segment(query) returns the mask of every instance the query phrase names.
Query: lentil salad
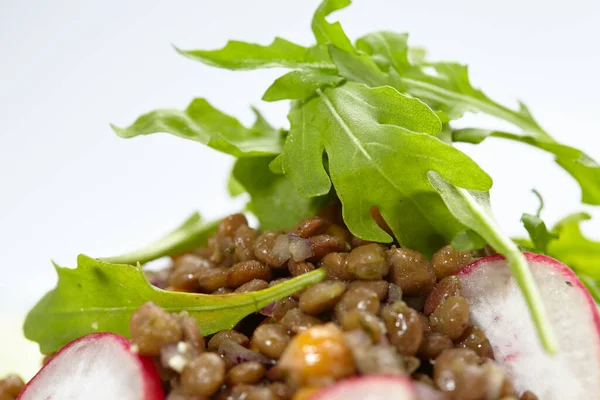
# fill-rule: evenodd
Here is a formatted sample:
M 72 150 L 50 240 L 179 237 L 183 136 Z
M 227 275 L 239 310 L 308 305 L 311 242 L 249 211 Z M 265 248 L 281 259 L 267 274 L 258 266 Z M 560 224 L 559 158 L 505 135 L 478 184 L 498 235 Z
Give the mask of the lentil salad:
M 492 217 L 489 193 L 492 178 L 452 143 L 457 142 L 479 143 L 490 137 L 525 143 L 553 154 L 557 162 L 580 184 L 583 203 L 600 205 L 600 166 L 581 151 L 557 142 L 542 128 L 524 105 L 515 111 L 498 104 L 470 84 L 466 67 L 459 64 L 429 62 L 421 49 L 409 48 L 406 35 L 386 31 L 365 35 L 352 44 L 339 24 L 326 21 L 327 15 L 350 4 L 349 0 L 324 0 L 311 21 L 317 44 L 307 48 L 279 38 L 267 46 L 232 41 L 220 50 L 177 51 L 192 59 L 225 69 L 291 68 L 265 91 L 264 101 L 291 100 L 289 129 L 273 129 L 256 109 L 256 123 L 248 128 L 202 99 L 195 99 L 186 110 L 157 110 L 144 115 L 127 128 L 113 127 L 119 136 L 127 138 L 162 131 L 207 145 L 237 158 L 228 186 L 233 196 L 244 193 L 251 199 L 246 210 L 258 219 L 260 226 L 254 229 L 241 212 L 207 224 L 196 214 L 160 241 L 133 253 L 102 259 L 80 256 L 77 270 L 56 266 L 60 283 L 31 310 L 24 326 L 25 336 L 39 343 L 45 365 L 38 377 L 72 344 L 97 332 L 108 332 L 128 337 L 131 353 L 139 356 L 144 369 L 156 371 L 162 390 L 148 398 L 179 400 L 210 399 L 329 399 L 325 389 L 363 377 L 407 377 L 418 399 L 477 399 L 522 400 L 553 399 L 544 388 L 533 391 L 518 378 L 500 344 L 488 339 L 489 326 L 481 325 L 472 291 L 463 293 L 464 272 L 494 253 L 503 256 L 521 294 L 541 351 L 560 356 L 559 338 L 547 301 L 542 297 L 545 283 L 535 279 L 528 250 L 564 261 L 578 276 L 574 284 L 599 301 L 598 266 L 594 261 L 600 244 L 584 237 L 579 224 L 590 217 L 582 213 L 569 216 L 548 230 L 540 215 L 543 203 L 536 214 L 523 213 L 522 221 L 530 237 L 510 239 Z M 486 113 L 513 124 L 516 132 L 491 131 L 478 128 L 456 129 L 453 122 L 467 111 Z M 0 400 L 36 398 L 17 376 L 0 379 Z M 144 268 L 143 263 L 167 256 L 171 265 L 158 271 Z

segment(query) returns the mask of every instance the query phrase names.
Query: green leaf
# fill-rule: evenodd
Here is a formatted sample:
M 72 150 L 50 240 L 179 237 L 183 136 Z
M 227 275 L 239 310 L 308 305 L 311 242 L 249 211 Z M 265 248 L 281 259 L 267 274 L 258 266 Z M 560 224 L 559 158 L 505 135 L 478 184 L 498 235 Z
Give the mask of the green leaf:
M 408 93 L 421 99 L 426 102 L 435 110 L 442 110 L 452 119 L 460 118 L 465 112 L 482 112 L 512 123 L 522 129 L 530 135 L 540 139 L 550 137 L 536 122 L 527 108 L 522 103 L 519 110 L 512 110 L 493 101 L 480 90 L 473 87 L 469 79 L 467 66 L 456 63 L 446 62 L 424 64 L 407 70 L 403 73 L 399 71 L 403 81 L 407 88 Z M 428 73 L 426 68 L 432 68 L 435 73 Z
M 451 213 L 465 226 L 474 231 L 480 236 L 498 252 L 506 257 L 509 266 L 524 296 L 529 308 L 541 342 L 547 352 L 554 354 L 557 350 L 557 343 L 552 331 L 542 299 L 526 259 L 515 244 L 502 230 L 492 215 L 489 193 L 480 191 L 467 190 L 456 186 L 448 182 L 436 172 L 430 170 L 428 174 L 430 182 L 441 196 Z
M 236 119 L 214 108 L 204 99 L 195 99 L 184 111 L 167 109 L 153 111 L 141 116 L 130 126 L 126 128 L 120 128 L 112 126 L 115 131 L 120 137 L 127 138 L 161 132 L 166 132 L 187 139 L 197 141 L 222 152 L 238 157 L 280 154 L 282 146 L 282 137 L 279 131 L 272 129 L 268 130 L 262 129 L 250 129 L 245 127 Z
M 331 185 L 323 159 L 323 150 L 327 153 L 329 172 L 337 194 L 342 202 L 344 220 L 352 232 L 363 239 L 383 242 L 392 240 L 372 219 L 370 212 L 372 205 L 378 207 L 400 244 L 430 254 L 464 229 L 447 210 L 441 199 L 427 181 L 427 171 L 436 170 L 452 181 L 470 188 L 486 190 L 491 186 L 491 179 L 467 155 L 434 137 L 441 129 L 440 120 L 423 102 L 401 94 L 391 87 L 371 88 L 361 84 L 347 83 L 339 87 L 320 91 L 318 97 L 293 110 L 290 114 L 290 131 L 282 159 L 284 172 L 303 196 L 308 197 L 327 193 Z
M 494 137 L 512 140 L 530 145 L 546 151 L 556 156 L 556 162 L 560 165 L 577 181 L 581 188 L 582 192 L 582 201 L 587 204 L 600 205 L 600 165 L 583 152 L 575 148 L 558 143 L 551 138 L 539 138 L 522 134 L 521 135 L 507 132 L 468 128 L 459 130 L 453 132 L 453 140 L 456 141 L 477 144 L 481 142 L 488 137 Z
M 219 221 L 203 222 L 199 213 L 194 213 L 178 227 L 160 239 L 145 247 L 122 255 L 111 257 L 102 258 L 101 260 L 108 263 L 127 264 L 142 264 L 155 259 L 166 256 L 176 255 L 186 251 L 206 245 L 208 239 L 216 230 Z
M 600 241 L 594 241 L 585 237 L 581 231 L 580 224 L 585 221 L 591 219 L 590 215 L 586 213 L 578 213 L 567 216 L 557 223 L 552 229 L 552 233 L 558 236 L 558 239 L 551 241 L 548 246 L 548 254 L 564 263 L 572 268 L 576 273 L 584 275 L 596 280 L 600 280 Z
M 469 229 L 458 233 L 453 239 L 451 243 L 454 248 L 460 251 L 471 251 L 481 249 L 487 245 L 486 241 L 473 230 Z
M 327 22 L 326 17 L 335 11 L 345 8 L 351 4 L 351 0 L 323 0 L 313 16 L 312 25 L 313 32 L 316 39 L 319 44 L 332 44 L 342 49 L 350 52 L 354 52 L 353 45 L 343 30 L 342 26 L 339 22 L 331 23 Z
M 39 343 L 41 352 L 46 354 L 54 352 L 67 343 L 84 335 L 94 332 L 110 332 L 129 336 L 128 326 L 131 315 L 138 307 L 150 300 L 170 312 L 188 311 L 191 316 L 195 318 L 203 334 L 207 335 L 221 330 L 233 328 L 242 318 L 277 300 L 296 292 L 309 285 L 321 281 L 325 275 L 324 271 L 319 270 L 303 275 L 267 289 L 255 292 L 223 295 L 206 295 L 202 294 L 164 291 L 151 286 L 146 280 L 140 267 L 105 263 L 82 255 L 78 259 L 78 267 L 74 269 L 55 266 L 58 276 L 57 286 L 43 297 L 29 313 L 24 323 L 24 333 L 27 338 Z
M 391 76 L 381 71 L 375 62 L 367 54 L 354 54 L 340 49 L 333 45 L 328 45 L 329 53 L 341 76 L 351 81 L 365 84 L 371 87 L 376 87 L 389 85 L 402 90 L 403 85 L 398 76 Z
M 535 252 L 543 254 L 547 254 L 548 245 L 550 241 L 557 237 L 557 236 L 549 232 L 543 220 L 539 216 L 526 213 L 521 216 L 521 220 L 525 228 L 528 232 Z
M 266 46 L 238 41 L 229 41 L 224 48 L 216 50 L 193 50 L 187 51 L 175 49 L 181 54 L 191 59 L 213 66 L 233 70 L 245 70 L 267 68 L 319 68 L 332 69 L 333 67 L 324 47 L 307 48 L 277 37 L 272 43 Z
M 229 177 L 227 184 L 227 190 L 231 197 L 236 197 L 244 193 L 246 193 L 246 190 L 241 184 L 233 175 L 233 172 Z
M 279 78 L 267 89 L 262 98 L 265 101 L 277 101 L 286 99 L 299 100 L 304 100 L 311 96 L 315 95 L 316 90 L 329 86 L 336 86 L 342 82 L 343 78 L 327 71 L 317 70 L 296 70 L 288 73 Z
M 261 228 L 267 230 L 276 230 L 294 226 L 298 220 L 315 215 L 324 205 L 325 197 L 305 198 L 300 196 L 289 179 L 282 175 L 275 174 L 270 171 L 269 166 L 274 157 L 255 157 L 239 159 L 234 166 L 233 175 L 250 195 L 251 200 L 247 207 L 259 218 Z
M 404 71 L 410 67 L 408 56 L 408 34 L 404 33 L 398 33 L 386 31 L 380 31 L 365 35 L 357 40 L 356 47 L 360 50 L 371 56 L 373 60 L 377 63 L 382 70 L 388 72 L 392 68 L 399 72 Z

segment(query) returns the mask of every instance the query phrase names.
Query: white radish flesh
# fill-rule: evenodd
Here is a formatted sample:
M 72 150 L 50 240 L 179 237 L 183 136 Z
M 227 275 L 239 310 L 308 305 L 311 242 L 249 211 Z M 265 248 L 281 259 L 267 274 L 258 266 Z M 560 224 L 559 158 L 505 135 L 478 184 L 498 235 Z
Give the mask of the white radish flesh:
M 104 400 L 108 399 L 131 400 L 164 400 L 164 395 L 157 369 L 151 358 L 140 356 L 130 350 L 130 342 L 124 337 L 109 333 L 95 333 L 83 337 L 68 344 L 59 351 L 38 373 L 26 386 L 17 400 Z
M 310 398 L 312 400 L 417 400 L 418 398 L 414 387 L 409 377 L 398 375 L 367 375 L 362 377 L 346 379 L 339 382 L 318 392 Z
M 553 356 L 546 353 L 540 344 L 522 294 L 503 257 L 497 255 L 483 258 L 464 268 L 458 274 L 462 284 L 462 294 L 469 302 L 471 322 L 483 330 L 492 345 L 496 361 L 504 366 L 513 384 L 519 392 L 530 390 L 543 400 L 586 399 L 596 398 L 600 392 L 600 318 L 595 304 L 589 293 L 572 271 L 565 265 L 549 257 L 530 253 L 525 254 L 543 299 L 554 333 L 558 337 L 559 353 Z

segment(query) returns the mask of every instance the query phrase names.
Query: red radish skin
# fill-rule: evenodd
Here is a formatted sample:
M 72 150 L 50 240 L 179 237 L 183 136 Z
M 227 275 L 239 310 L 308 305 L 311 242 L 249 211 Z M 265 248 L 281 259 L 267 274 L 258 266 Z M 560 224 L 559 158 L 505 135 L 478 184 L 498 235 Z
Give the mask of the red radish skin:
M 62 348 L 34 377 L 24 388 L 17 400 L 104 400 L 108 399 L 131 400 L 164 400 L 164 394 L 156 365 L 150 357 L 141 356 L 131 351 L 131 344 L 126 337 L 110 333 L 93 333 L 73 341 Z
M 493 346 L 496 361 L 503 365 L 515 387 L 520 392 L 530 390 L 543 400 L 588 399 L 597 398 L 600 391 L 600 317 L 595 303 L 587 290 L 569 267 L 549 257 L 531 253 L 525 253 L 543 299 L 555 334 L 558 338 L 560 349 L 558 354 L 551 356 L 545 353 L 540 344 L 522 294 L 504 258 L 498 255 L 483 258 L 463 268 L 458 275 L 462 284 L 462 292 L 469 302 L 471 322 L 483 330 Z
M 416 390 L 409 377 L 400 375 L 366 375 L 368 376 L 346 379 L 341 381 L 318 392 L 309 399 L 311 400 L 419 400 Z

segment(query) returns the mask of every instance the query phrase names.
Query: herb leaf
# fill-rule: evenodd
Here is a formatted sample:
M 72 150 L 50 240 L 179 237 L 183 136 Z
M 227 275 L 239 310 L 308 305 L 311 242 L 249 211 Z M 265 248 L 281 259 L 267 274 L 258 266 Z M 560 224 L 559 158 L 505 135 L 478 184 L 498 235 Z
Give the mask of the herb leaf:
M 600 241 L 593 241 L 585 237 L 581 231 L 580 225 L 583 221 L 590 220 L 591 216 L 586 213 L 575 213 L 564 218 L 553 227 L 552 233 L 559 238 L 548 243 L 548 254 L 558 259 L 572 268 L 576 273 L 585 275 L 596 280 L 600 280 Z
M 442 197 L 450 212 L 465 226 L 474 231 L 496 250 L 506 257 L 509 266 L 520 288 L 523 293 L 542 344 L 549 353 L 555 353 L 557 349 L 557 343 L 552 331 L 542 299 L 526 259 L 519 250 L 517 246 L 502 230 L 492 215 L 489 193 L 480 191 L 467 190 L 453 185 L 440 176 L 437 172 L 431 171 L 428 174 L 430 182 Z
M 557 236 L 549 232 L 543 220 L 539 216 L 526 213 L 521 216 L 521 220 L 531 239 L 531 243 L 535 252 L 543 254 L 547 254 L 548 250 L 548 245 L 550 241 L 557 237 Z
M 320 5 L 313 16 L 312 25 L 313 32 L 316 39 L 319 44 L 331 44 L 335 45 L 341 49 L 351 52 L 354 52 L 354 48 L 349 38 L 348 38 L 339 22 L 331 23 L 327 22 L 326 17 L 335 11 L 345 8 L 351 4 L 351 0 L 324 0 Z
M 255 292 L 242 294 L 214 295 L 164 291 L 153 287 L 148 283 L 139 267 L 104 263 L 82 255 L 78 259 L 78 267 L 74 269 L 55 266 L 59 278 L 56 288 L 45 295 L 29 313 L 24 324 L 24 333 L 28 339 L 38 342 L 42 353 L 51 353 L 72 340 L 92 332 L 110 332 L 129 336 L 128 326 L 131 315 L 137 307 L 148 301 L 152 301 L 169 312 L 188 311 L 190 315 L 196 319 L 204 335 L 231 328 L 244 317 L 275 301 L 298 291 L 310 284 L 321 281 L 325 274 L 323 270 L 316 270 L 267 289 Z
M 207 244 L 208 239 L 216 230 L 219 221 L 214 221 L 206 222 L 202 221 L 200 214 L 194 213 L 178 227 L 160 239 L 149 245 L 141 249 L 118 256 L 102 258 L 102 262 L 122 264 L 142 264 L 161 257 L 175 255 Z
M 337 193 L 342 203 L 345 222 L 354 234 L 367 240 L 384 242 L 392 239 L 371 219 L 370 208 L 377 205 L 383 217 L 391 228 L 400 244 L 430 254 L 435 247 L 450 240 L 463 228 L 448 211 L 427 180 L 427 170 L 440 171 L 446 179 L 471 188 L 486 190 L 491 186 L 491 180 L 473 161 L 460 151 L 434 137 L 441 129 L 440 120 L 423 102 L 401 94 L 391 87 L 369 88 L 363 84 L 347 83 L 343 86 L 318 92 L 318 97 L 293 110 L 290 115 L 291 129 L 284 148 L 282 163 L 284 171 L 302 195 L 307 197 L 328 193 L 331 184 L 323 161 L 323 150 L 327 153 L 329 172 Z
M 328 86 L 335 86 L 342 82 L 344 78 L 322 70 L 296 70 L 288 73 L 277 79 L 267 90 L 264 94 L 262 99 L 265 101 L 277 101 L 286 99 L 299 100 L 304 100 L 315 94 L 316 90 Z
M 214 108 L 204 99 L 194 99 L 185 111 L 168 109 L 156 110 L 141 116 L 130 126 L 126 128 L 120 128 L 112 126 L 115 131 L 120 137 L 127 138 L 161 132 L 166 132 L 187 139 L 197 141 L 222 152 L 238 157 L 268 155 L 281 153 L 283 139 L 279 131 L 272 129 L 250 129 L 245 127 L 236 119 Z
M 266 46 L 238 41 L 229 41 L 224 48 L 216 50 L 192 50 L 188 51 L 175 49 L 181 54 L 189 58 L 213 66 L 233 70 L 244 70 L 268 68 L 333 68 L 326 49 L 322 47 L 307 48 L 296 44 L 284 39 L 277 37 L 272 43 Z
M 582 202 L 595 205 L 600 205 L 600 165 L 582 151 L 569 146 L 563 145 L 548 137 L 544 138 L 540 138 L 524 134 L 520 135 L 508 132 L 469 128 L 458 130 L 453 132 L 453 141 L 473 143 L 476 144 L 481 143 L 486 137 L 495 137 L 512 140 L 530 145 L 546 151 L 556 156 L 556 162 L 564 168 L 580 185 L 582 192 Z
M 408 34 L 404 33 L 398 33 L 386 31 L 381 31 L 368 34 L 360 38 L 356 42 L 356 47 L 365 53 L 370 55 L 383 71 L 388 72 L 393 69 L 399 72 L 407 70 L 410 66 L 408 58 Z
M 289 179 L 282 175 L 277 175 L 270 171 L 269 166 L 274 157 L 240 158 L 236 163 L 233 170 L 233 176 L 252 198 L 247 207 L 259 220 L 261 228 L 267 230 L 274 230 L 281 229 L 295 225 L 298 220 L 315 215 L 324 204 L 325 197 L 304 198 L 300 196 Z
M 376 87 L 388 85 L 401 89 L 404 87 L 397 75 L 391 76 L 381 71 L 375 62 L 367 54 L 354 54 L 343 50 L 333 45 L 328 45 L 329 53 L 341 76 L 351 81 L 365 84 L 371 87 Z

